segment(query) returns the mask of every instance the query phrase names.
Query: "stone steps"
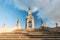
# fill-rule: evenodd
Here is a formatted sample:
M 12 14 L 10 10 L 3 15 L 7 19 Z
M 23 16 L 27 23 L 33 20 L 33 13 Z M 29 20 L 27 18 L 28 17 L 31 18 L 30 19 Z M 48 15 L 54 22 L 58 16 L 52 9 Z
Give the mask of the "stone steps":
M 60 38 L 60 35 L 26 35 L 30 38 Z
M 4 33 L 0 34 L 0 40 L 60 40 L 60 34 L 52 32 L 46 31 L 31 31 L 21 30 L 17 30 L 9 33 Z
M 0 38 L 29 38 L 27 37 L 26 36 L 22 34 L 17 34 L 19 33 L 15 34 L 17 33 L 3 33 L 5 34 L 0 34 Z
M 2 35 L 4 36 L 0 36 L 0 38 L 26 38 L 26 36 L 22 35 Z
M 60 38 L 0 38 L 0 40 L 60 40 Z
M 0 38 L 0 40 L 42 40 L 39 38 Z

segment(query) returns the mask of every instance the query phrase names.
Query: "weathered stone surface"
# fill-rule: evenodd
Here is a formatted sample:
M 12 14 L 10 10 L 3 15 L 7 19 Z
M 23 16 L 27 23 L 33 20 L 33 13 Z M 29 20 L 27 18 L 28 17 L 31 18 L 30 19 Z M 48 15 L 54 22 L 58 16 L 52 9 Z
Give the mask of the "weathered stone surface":
M 16 30 L 12 32 L 6 33 L 1 33 L 0 36 L 0 40 L 60 40 L 60 32 L 58 32 L 50 30 L 45 30 L 35 31 L 37 30 L 32 31 L 28 31 L 25 29 L 18 29 L 20 30 Z

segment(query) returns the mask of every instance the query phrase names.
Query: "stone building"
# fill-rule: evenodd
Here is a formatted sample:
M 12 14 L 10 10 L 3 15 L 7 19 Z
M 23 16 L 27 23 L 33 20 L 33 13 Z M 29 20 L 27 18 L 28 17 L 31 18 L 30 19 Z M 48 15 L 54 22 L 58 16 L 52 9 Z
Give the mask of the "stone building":
M 28 14 L 26 20 L 26 29 L 34 29 L 34 19 L 32 15 L 32 13 L 30 7 L 28 9 Z

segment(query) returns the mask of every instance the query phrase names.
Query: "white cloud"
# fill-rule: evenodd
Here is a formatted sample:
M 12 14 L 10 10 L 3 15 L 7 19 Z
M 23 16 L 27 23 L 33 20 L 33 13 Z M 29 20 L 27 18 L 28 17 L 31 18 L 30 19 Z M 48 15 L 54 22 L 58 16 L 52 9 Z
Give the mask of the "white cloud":
M 51 4 L 49 8 L 47 9 L 45 13 L 42 14 L 45 16 L 46 16 L 50 17 L 52 21 L 59 23 L 60 23 L 60 0 L 54 0 Z
M 36 15 L 40 17 L 39 18 L 42 16 L 46 17 L 46 16 L 50 18 L 51 18 L 52 22 L 51 22 L 52 24 L 54 20 L 54 22 L 59 22 L 60 23 L 59 19 L 60 21 L 60 0 L 9 0 L 8 1 L 10 1 L 9 4 L 11 4 L 12 3 L 14 7 L 15 8 L 23 10 L 27 10 L 28 6 L 32 6 L 30 7 L 33 8 L 33 11 L 39 10 L 39 13 Z M 7 0 L 6 0 L 6 3 L 7 1 Z M 44 9 L 41 9 L 42 8 Z
M 34 12 L 38 11 L 38 8 L 34 7 L 32 10 L 32 12 Z
M 40 8 L 46 6 L 44 5 L 48 3 L 48 0 L 5 0 L 6 4 L 13 4 L 14 7 L 20 9 L 27 10 L 28 6 L 31 6 L 33 9 L 35 7 Z

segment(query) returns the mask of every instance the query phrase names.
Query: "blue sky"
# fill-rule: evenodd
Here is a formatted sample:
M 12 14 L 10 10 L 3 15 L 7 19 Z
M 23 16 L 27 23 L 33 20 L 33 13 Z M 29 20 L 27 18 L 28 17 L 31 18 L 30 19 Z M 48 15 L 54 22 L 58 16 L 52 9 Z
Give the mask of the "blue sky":
M 41 17 L 43 19 L 45 26 L 50 27 L 55 27 L 55 25 L 56 21 L 59 25 L 60 23 L 59 19 L 60 20 L 59 16 L 60 18 L 60 13 L 59 15 L 60 11 L 59 13 L 60 7 L 59 9 L 60 4 L 59 6 L 60 1 L 58 0 L 0 0 L 0 25 L 1 27 L 4 23 L 9 27 L 11 27 L 16 25 L 18 19 L 20 19 L 20 24 L 21 28 L 25 28 L 26 21 L 25 18 L 26 20 L 28 6 L 30 6 L 32 9 L 32 14 L 35 20 L 34 24 L 35 22 L 35 28 L 36 28 L 40 27 L 41 21 Z

